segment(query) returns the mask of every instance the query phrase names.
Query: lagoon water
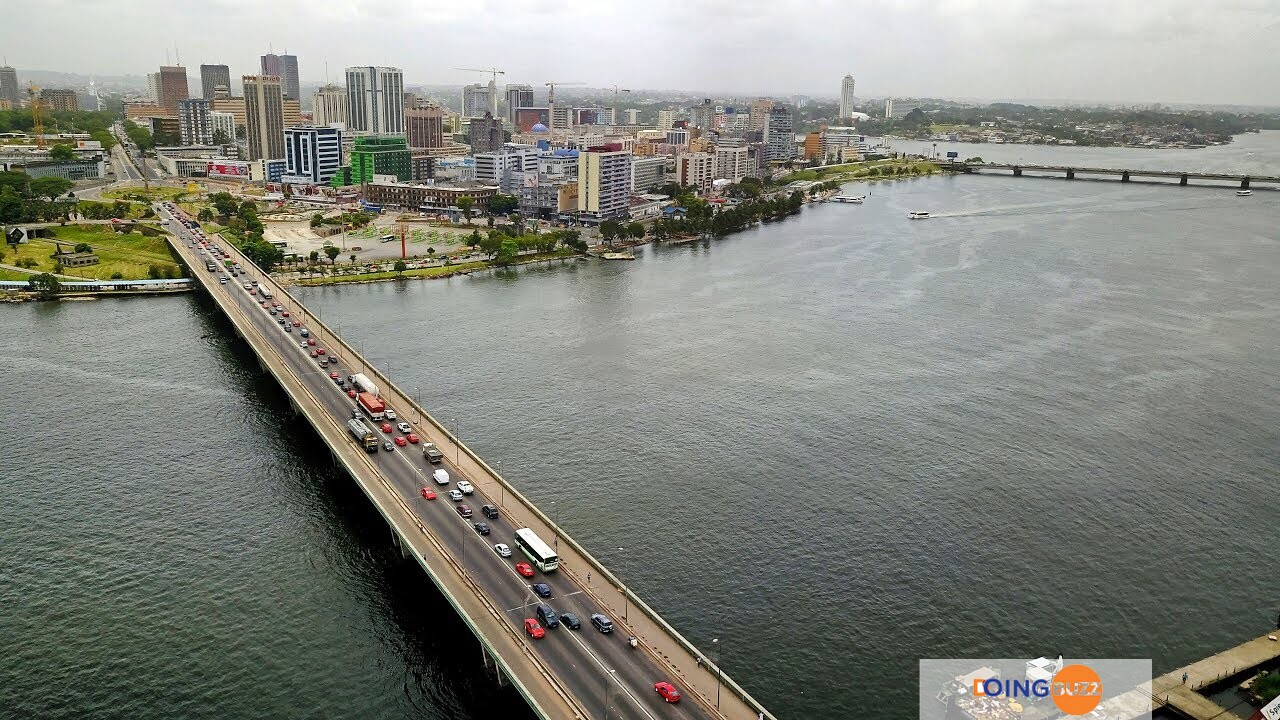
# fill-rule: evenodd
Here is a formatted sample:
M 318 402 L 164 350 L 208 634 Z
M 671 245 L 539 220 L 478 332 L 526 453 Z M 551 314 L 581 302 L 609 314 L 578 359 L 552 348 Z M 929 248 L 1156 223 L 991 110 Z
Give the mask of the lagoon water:
M 914 717 L 919 657 L 1151 657 L 1159 673 L 1267 630 L 1280 606 L 1274 563 L 1280 454 L 1280 193 L 1090 181 L 971 176 L 875 183 L 864 206 L 814 205 L 793 219 L 702 244 L 642 248 L 637 262 L 562 263 L 441 280 L 298 290 L 298 296 L 450 424 L 698 645 L 719 637 L 724 668 L 782 718 Z M 0 309 L 8 407 L 40 406 L 5 428 L 0 493 L 0 626 L 12 651 L 0 655 L 0 679 L 22 716 L 520 717 L 528 711 L 484 675 L 473 640 L 423 576 L 395 559 L 383 526 L 303 427 L 204 298 L 22 305 Z M 1257 154 L 1280 159 L 1280 133 L 1262 133 L 1222 148 L 1181 152 L 1187 168 L 1245 169 Z M 1067 164 L 1098 164 L 1067 149 L 1033 148 Z M 1154 154 L 1131 150 L 1115 161 L 1146 168 Z M 913 209 L 932 211 L 931 221 L 907 221 Z

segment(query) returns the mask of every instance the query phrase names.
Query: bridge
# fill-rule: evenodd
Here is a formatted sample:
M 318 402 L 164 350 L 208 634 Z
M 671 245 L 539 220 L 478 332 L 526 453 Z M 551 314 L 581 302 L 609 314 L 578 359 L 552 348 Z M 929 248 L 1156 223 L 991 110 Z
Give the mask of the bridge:
M 420 565 L 478 639 L 483 664 L 494 669 L 496 684 L 511 683 L 539 718 L 628 718 L 639 720 L 721 718 L 736 720 L 775 718 L 717 665 L 718 658 L 693 645 L 623 582 L 390 379 L 227 242 L 217 237 L 209 240 L 247 271 L 221 282 L 224 270 L 207 271 L 199 237 L 180 223 L 171 223 L 170 245 L 190 268 L 197 287 L 207 292 L 257 358 L 264 371 L 276 379 L 295 410 L 330 447 L 335 464 L 345 469 L 389 526 L 389 539 L 405 559 Z M 383 401 L 425 442 L 434 443 L 454 484 L 436 487 L 419 444 L 368 452 L 353 442 L 346 425 L 355 402 L 330 377 L 331 371 L 342 377 L 363 372 L 379 387 Z M 527 527 L 554 548 L 560 559 L 560 569 L 526 579 L 513 569 L 521 551 L 513 546 L 514 530 Z M 524 619 L 534 617 L 537 603 L 547 603 L 558 613 L 574 612 L 582 621 L 581 630 L 547 629 L 545 638 L 534 639 L 524 631 Z M 463 478 L 475 486 L 475 493 L 462 501 L 475 509 L 475 517 L 463 518 L 445 493 Z M 290 316 L 271 315 L 256 287 L 253 295 L 242 285 L 257 281 Z M 655 689 L 657 682 L 671 682 L 684 698 L 669 705 Z M 588 620 L 593 613 L 608 615 L 616 629 L 610 634 L 599 633 Z M 512 546 L 515 557 L 504 559 L 492 547 L 498 541 Z M 530 582 L 550 585 L 551 598 L 537 598 Z M 499 518 L 480 517 L 482 504 L 499 507 Z M 478 520 L 490 524 L 493 534 L 482 537 L 472 525 Z M 299 333 L 304 326 L 317 345 L 309 347 Z M 379 444 L 399 434 L 376 432 Z M 174 217 L 161 203 L 155 209 L 161 217 Z M 437 489 L 438 500 L 424 497 L 427 488 Z
M 1101 176 L 1118 177 L 1121 182 L 1129 182 L 1137 177 L 1159 181 L 1176 180 L 1178 185 L 1187 186 L 1191 180 L 1202 180 L 1238 184 L 1240 189 L 1250 189 L 1256 182 L 1280 187 L 1280 176 L 1252 176 L 1247 174 L 1152 170 L 1132 170 L 1128 169 L 1018 164 L 953 162 L 941 164 L 944 170 L 964 173 L 1009 172 L 1017 178 L 1029 172 L 1034 176 L 1052 176 L 1061 175 L 1070 181 L 1080 176 Z

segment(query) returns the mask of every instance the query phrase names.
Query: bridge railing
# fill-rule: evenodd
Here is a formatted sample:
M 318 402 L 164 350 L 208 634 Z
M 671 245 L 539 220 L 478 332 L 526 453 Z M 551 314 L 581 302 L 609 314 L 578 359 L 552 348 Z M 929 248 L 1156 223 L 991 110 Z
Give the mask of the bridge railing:
M 750 708 L 765 718 L 777 720 L 768 710 L 691 643 L 580 544 L 565 532 L 551 519 L 444 425 L 417 403 L 410 394 L 403 391 L 379 369 L 368 362 L 352 347 L 310 310 L 304 310 L 311 316 L 309 323 L 320 327 L 341 346 L 342 350 L 354 358 L 358 358 L 377 383 L 392 390 L 436 429 L 480 467 L 528 512 L 553 531 L 590 565 L 591 570 L 611 583 L 623 593 L 628 601 L 637 608 L 693 658 L 697 658 L 711 672 L 716 673 L 722 686 Z M 279 291 L 298 307 L 306 307 L 286 289 L 277 285 Z

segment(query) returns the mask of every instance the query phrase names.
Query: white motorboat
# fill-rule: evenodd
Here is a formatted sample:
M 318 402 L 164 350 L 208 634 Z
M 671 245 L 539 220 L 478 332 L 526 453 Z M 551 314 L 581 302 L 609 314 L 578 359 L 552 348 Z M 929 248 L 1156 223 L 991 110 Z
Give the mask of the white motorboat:
M 866 196 L 838 195 L 832 198 L 831 197 L 832 202 L 842 203 L 861 204 L 864 202 Z
M 922 211 L 913 211 L 908 213 L 908 219 L 930 219 L 930 213 Z
M 1252 194 L 1251 190 L 1246 189 L 1244 190 L 1237 190 L 1236 192 L 1237 196 L 1249 196 Z

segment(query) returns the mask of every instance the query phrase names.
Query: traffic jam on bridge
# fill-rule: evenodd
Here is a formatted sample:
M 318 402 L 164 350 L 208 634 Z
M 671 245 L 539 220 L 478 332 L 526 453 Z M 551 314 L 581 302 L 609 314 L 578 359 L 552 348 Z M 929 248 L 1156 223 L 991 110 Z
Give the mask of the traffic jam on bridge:
M 217 286 L 276 326 L 286 348 L 291 348 L 326 381 L 325 385 L 346 410 L 337 420 L 344 425 L 351 439 L 382 466 L 397 462 L 410 464 L 419 481 L 412 492 L 421 505 L 413 510 L 425 524 L 465 523 L 473 538 L 485 541 L 491 561 L 502 563 L 510 580 L 518 583 L 519 605 L 508 609 L 508 621 L 537 649 L 548 643 L 571 643 L 565 649 L 571 657 L 586 652 L 588 668 L 595 664 L 602 672 L 607 713 L 655 719 L 664 706 L 674 713 L 682 690 L 637 651 L 637 638 L 614 633 L 614 621 L 572 580 L 556 572 L 560 562 L 556 550 L 531 529 L 510 525 L 499 505 L 482 496 L 472 482 L 462 476 L 439 449 L 402 414 L 389 406 L 377 385 L 363 372 L 346 365 L 335 349 L 325 347 L 305 323 L 305 311 L 290 308 L 274 295 L 260 269 L 242 264 L 220 245 L 225 240 L 207 237 L 201 225 L 171 203 L 157 203 L 156 209 L 171 233 L 217 278 Z M 651 702 L 622 683 L 623 668 L 607 669 L 603 655 L 617 666 L 617 646 L 628 648 L 622 657 L 633 678 L 642 671 Z M 677 717 L 703 716 L 692 707 L 680 705 Z M 636 712 L 627 713 L 620 697 L 630 697 Z M 545 650 L 544 659 L 555 661 L 562 653 Z M 610 705 L 610 684 L 618 684 Z M 492 542 L 496 536 L 510 538 L 510 542 Z M 570 668 L 578 668 L 581 660 L 570 660 Z M 449 500 L 442 507 L 441 494 Z

